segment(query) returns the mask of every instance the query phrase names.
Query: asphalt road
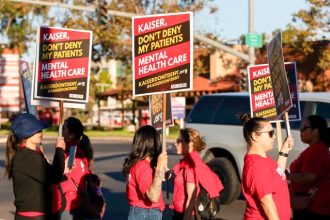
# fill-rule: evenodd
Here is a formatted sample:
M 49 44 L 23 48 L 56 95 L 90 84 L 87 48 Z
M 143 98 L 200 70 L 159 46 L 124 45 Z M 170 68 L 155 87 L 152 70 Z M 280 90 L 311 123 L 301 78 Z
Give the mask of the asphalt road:
M 91 140 L 93 145 L 95 161 L 92 169 L 102 178 L 102 190 L 107 202 L 106 211 L 104 219 L 119 220 L 127 219 L 128 205 L 125 194 L 125 180 L 122 175 L 121 171 L 123 162 L 129 151 L 131 146 L 131 139 L 123 138 L 96 138 Z M 4 177 L 0 177 L 0 219 L 13 219 L 15 209 L 13 204 L 14 198 L 11 182 Z M 242 219 L 246 202 L 242 200 L 238 200 L 229 205 L 222 205 L 220 212 L 215 219 L 220 220 L 235 220 Z M 45 138 L 43 145 L 47 156 L 50 160 L 53 156 L 55 139 L 50 138 Z M 171 167 L 181 158 L 176 154 L 170 141 L 168 141 L 169 163 L 169 167 Z M 0 170 L 1 176 L 3 176 L 4 171 L 5 151 L 5 144 L 0 142 Z M 167 208 L 162 216 L 164 220 L 171 220 L 172 211 Z M 164 197 L 167 204 L 170 204 L 172 197 L 171 193 L 167 200 L 165 194 L 166 184 L 163 186 Z M 172 190 L 173 186 L 169 186 L 170 190 Z

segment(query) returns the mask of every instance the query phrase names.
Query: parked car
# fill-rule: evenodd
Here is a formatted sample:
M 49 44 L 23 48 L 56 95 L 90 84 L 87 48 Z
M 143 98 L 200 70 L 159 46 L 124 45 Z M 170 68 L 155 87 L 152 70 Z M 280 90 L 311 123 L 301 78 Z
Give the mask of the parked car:
M 186 120 L 186 127 L 196 128 L 205 138 L 207 146 L 205 151 L 201 154 L 203 158 L 218 175 L 224 185 L 224 190 L 221 194 L 221 202 L 225 204 L 230 203 L 238 198 L 241 193 L 241 188 L 240 184 L 244 159 L 247 149 L 246 143 L 243 136 L 243 127 L 240 120 L 240 115 L 246 112 L 250 112 L 249 93 L 222 93 L 203 96 L 195 105 Z M 326 119 L 329 126 L 330 118 L 330 93 L 299 93 L 300 102 L 301 116 L 303 118 L 312 114 L 316 114 L 320 115 Z M 290 152 L 288 160 L 288 165 L 292 162 L 307 145 L 300 141 L 300 120 L 294 122 L 290 122 L 291 130 L 295 142 L 294 149 Z M 278 152 L 277 146 L 274 147 L 270 154 L 274 159 L 277 158 Z M 285 126 L 282 122 L 282 135 L 283 139 L 286 137 Z

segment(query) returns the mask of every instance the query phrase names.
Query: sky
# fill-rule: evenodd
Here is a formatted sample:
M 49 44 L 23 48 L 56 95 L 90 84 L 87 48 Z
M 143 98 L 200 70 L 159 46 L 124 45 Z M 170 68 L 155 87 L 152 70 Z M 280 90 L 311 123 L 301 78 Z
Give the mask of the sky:
M 199 32 L 207 30 L 209 32 L 216 34 L 221 40 L 225 41 L 238 39 L 242 35 L 248 33 L 248 23 L 249 25 L 248 16 L 249 0 L 214 0 L 209 3 L 218 7 L 218 11 L 214 14 L 209 15 L 208 10 L 204 10 L 194 16 L 194 27 L 195 31 Z M 254 29 L 255 33 L 267 33 L 269 36 L 275 29 L 284 29 L 286 25 L 292 22 L 292 14 L 299 11 L 301 9 L 305 9 L 309 8 L 305 0 L 254 0 Z

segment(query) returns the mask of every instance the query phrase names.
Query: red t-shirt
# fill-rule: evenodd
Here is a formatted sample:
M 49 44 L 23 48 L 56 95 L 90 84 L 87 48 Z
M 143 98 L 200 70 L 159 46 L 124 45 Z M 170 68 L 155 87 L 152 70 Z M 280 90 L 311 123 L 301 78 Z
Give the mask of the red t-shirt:
M 185 208 L 185 206 L 184 208 L 186 198 L 185 193 L 185 185 L 183 177 L 183 169 L 181 169 L 181 167 L 180 162 L 173 167 L 173 171 L 176 176 L 174 180 L 174 181 L 173 203 L 170 208 L 172 208 L 176 211 L 182 213 L 184 212 Z M 186 183 L 193 183 L 197 185 L 194 171 L 192 168 L 186 167 L 185 170 L 185 175 Z
M 126 193 L 129 204 L 141 208 L 159 208 L 162 212 L 165 208 L 165 204 L 163 200 L 162 193 L 157 203 L 152 203 L 149 199 L 146 194 L 147 191 L 150 187 L 153 181 L 153 171 L 150 165 L 150 162 L 146 160 L 141 160 L 134 165 L 130 170 L 127 181 L 126 189 Z
M 255 154 L 247 154 L 244 159 L 244 163 L 242 179 L 242 187 L 243 193 L 246 199 L 246 211 L 245 209 L 244 219 L 252 219 L 256 220 L 261 219 L 267 219 L 263 209 L 260 201 L 264 196 L 268 194 L 272 194 L 273 199 L 275 203 L 280 220 L 289 220 L 291 216 L 290 200 L 289 195 L 288 187 L 286 177 L 284 171 L 280 168 L 278 164 L 268 156 L 265 158 Z
M 290 173 L 301 173 L 299 172 L 307 173 L 311 173 L 317 175 L 319 179 L 316 184 L 317 184 L 319 188 L 317 192 L 314 196 L 312 200 L 308 210 L 316 213 L 330 215 L 330 192 L 329 188 L 330 184 L 330 173 L 329 169 L 330 165 L 330 159 L 328 146 L 322 142 L 321 142 L 310 145 L 302 152 L 297 159 L 292 162 L 290 166 Z M 315 185 L 305 185 L 294 183 L 292 181 L 291 188 L 293 192 L 307 193 L 311 188 L 315 187 Z
M 76 155 L 74 159 L 74 167 L 70 172 L 66 174 L 68 180 L 61 183 L 61 185 L 64 195 L 66 199 L 66 206 L 65 210 L 71 210 L 77 208 L 81 206 L 81 195 L 75 185 L 75 182 L 78 186 L 80 191 L 84 192 L 85 185 L 84 178 L 86 174 L 90 173 L 88 166 L 88 161 L 81 149 L 78 146 L 77 149 Z M 68 157 L 68 150 L 66 150 L 64 155 L 66 160 Z

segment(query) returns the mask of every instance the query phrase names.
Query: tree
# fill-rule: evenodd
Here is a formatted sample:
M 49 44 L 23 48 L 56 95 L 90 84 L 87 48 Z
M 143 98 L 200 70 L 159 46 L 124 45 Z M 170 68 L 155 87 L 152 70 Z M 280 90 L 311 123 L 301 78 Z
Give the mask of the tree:
M 294 14 L 293 19 L 293 24 L 288 25 L 287 29 L 283 33 L 283 44 L 288 44 L 292 49 L 291 54 L 303 54 L 304 56 L 302 62 L 314 62 L 313 69 L 311 69 L 307 66 L 302 69 L 304 80 L 311 80 L 315 86 L 315 90 L 322 91 L 326 90 L 325 75 L 325 70 L 330 69 L 330 41 L 325 39 L 325 34 L 330 32 L 330 16 L 329 12 L 330 8 L 330 0 L 306 0 L 310 4 L 310 8 L 301 10 Z
M 3 0 L 0 0 L 0 10 L 1 30 L 1 34 L 8 37 L 9 43 L 9 48 L 13 49 L 14 48 L 18 49 L 19 53 L 23 53 L 26 52 L 28 43 L 35 39 L 35 35 L 33 29 L 32 23 L 37 19 L 42 19 L 44 15 L 48 13 L 48 8 L 40 6 L 31 5 Z
M 117 88 L 124 90 L 130 90 L 132 86 L 132 55 L 131 36 L 132 28 L 131 19 L 126 17 L 108 16 L 107 23 L 100 26 L 98 12 L 84 12 L 76 10 L 72 10 L 55 7 L 53 8 L 37 6 L 21 3 L 0 0 L 0 19 L 2 15 L 10 15 L 11 20 L 18 18 L 20 22 L 18 27 L 19 31 L 19 36 L 14 37 L 15 29 L 13 25 L 10 25 L 8 35 L 11 46 L 20 48 L 20 53 L 26 52 L 27 48 L 27 43 L 35 40 L 36 29 L 33 25 L 33 22 L 39 24 L 64 27 L 69 28 L 89 30 L 93 31 L 93 45 L 92 58 L 94 62 L 98 62 L 102 59 L 114 59 L 119 60 L 124 68 L 123 74 L 117 81 Z M 196 12 L 205 7 L 207 0 L 184 1 L 178 0 L 124 0 L 112 0 L 107 2 L 101 7 L 105 7 L 109 10 L 113 10 L 132 13 L 141 15 L 163 13 L 190 11 Z M 97 1 L 75 0 L 73 1 L 59 1 L 63 3 L 68 2 L 73 2 L 75 5 L 88 6 L 92 4 L 97 8 Z M 90 88 L 90 100 L 89 105 L 92 105 L 95 100 L 95 93 Z M 93 86 L 98 83 L 98 79 L 91 79 Z M 210 7 L 210 12 L 216 12 L 215 7 Z

